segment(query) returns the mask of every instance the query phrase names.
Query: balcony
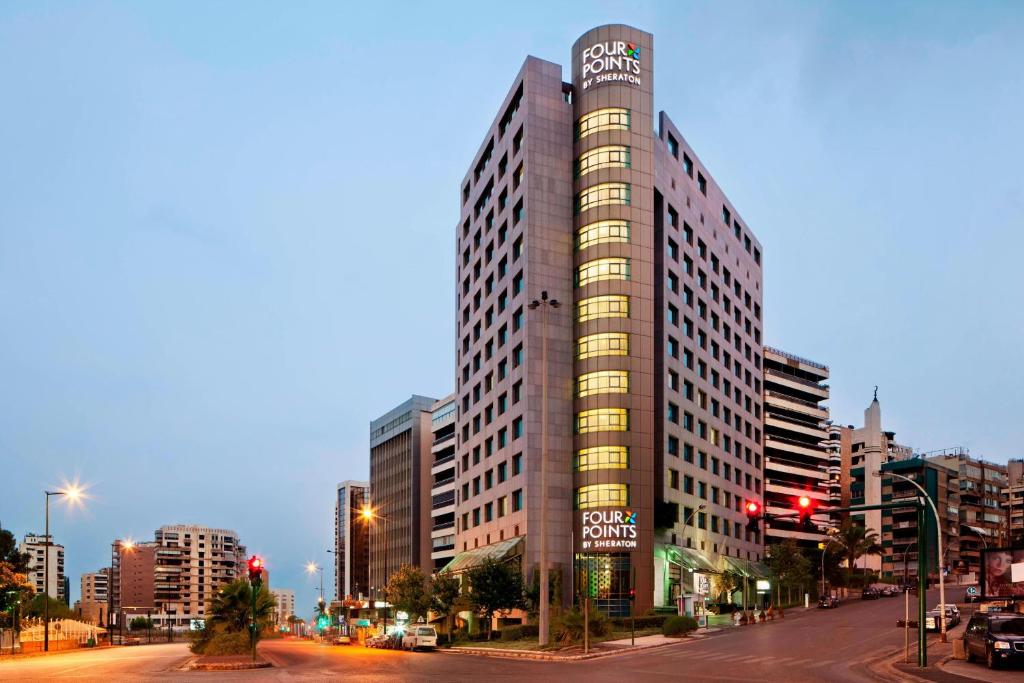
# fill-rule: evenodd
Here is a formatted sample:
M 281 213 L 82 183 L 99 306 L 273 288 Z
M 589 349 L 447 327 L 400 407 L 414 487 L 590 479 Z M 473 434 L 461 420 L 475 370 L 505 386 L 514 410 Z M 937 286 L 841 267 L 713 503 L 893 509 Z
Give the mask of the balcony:
M 780 392 L 766 390 L 765 393 L 767 402 L 771 405 L 812 416 L 823 420 L 828 418 L 828 411 L 820 407 L 817 403 L 796 398 Z
M 455 461 L 455 456 L 454 452 L 435 460 L 431 466 L 432 468 L 447 464 Z
M 784 417 L 767 412 L 765 416 L 765 426 L 781 430 L 800 433 L 824 441 L 827 437 L 827 432 L 821 427 L 820 422 L 815 420 L 799 421 L 789 416 Z
M 826 400 L 829 396 L 829 385 L 815 382 L 798 377 L 794 375 L 767 368 L 769 369 L 765 369 L 766 381 L 784 385 L 819 397 Z
M 787 451 L 823 460 L 828 460 L 828 453 L 824 449 L 816 448 L 811 445 L 798 441 L 776 436 L 766 436 L 765 443 L 765 447 L 773 449 Z

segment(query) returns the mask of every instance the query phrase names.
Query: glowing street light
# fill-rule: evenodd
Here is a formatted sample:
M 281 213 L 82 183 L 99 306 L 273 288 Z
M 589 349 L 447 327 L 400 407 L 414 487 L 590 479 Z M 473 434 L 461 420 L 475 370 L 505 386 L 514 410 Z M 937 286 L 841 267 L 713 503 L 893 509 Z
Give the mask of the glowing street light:
M 63 488 L 55 491 L 44 490 L 45 498 L 44 568 L 44 651 L 48 652 L 49 638 L 49 596 L 48 592 L 49 576 L 49 549 L 51 542 L 49 527 L 49 502 L 51 496 L 61 496 L 72 505 L 77 505 L 86 497 L 84 488 L 77 482 L 65 484 Z

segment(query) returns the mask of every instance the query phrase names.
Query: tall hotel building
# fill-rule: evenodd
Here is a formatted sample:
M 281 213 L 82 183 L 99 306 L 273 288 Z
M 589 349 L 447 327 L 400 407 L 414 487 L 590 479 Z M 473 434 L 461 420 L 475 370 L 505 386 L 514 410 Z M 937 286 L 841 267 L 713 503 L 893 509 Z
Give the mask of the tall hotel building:
M 630 586 L 636 589 L 635 612 L 673 603 L 676 595 L 693 591 L 691 569 L 728 566 L 742 571 L 761 558 L 761 533 L 745 532 L 744 499 L 761 499 L 762 290 L 761 247 L 673 123 L 653 107 L 653 36 L 628 26 L 610 24 L 587 32 L 573 45 L 571 83 L 563 82 L 561 66 L 529 56 L 512 84 L 463 181 L 457 239 L 457 527 L 455 568 L 468 567 L 483 555 L 518 560 L 528 577 L 540 565 L 541 500 L 548 499 L 547 537 L 549 565 L 563 576 L 564 601 L 585 581 L 598 609 L 615 616 L 630 612 Z M 547 376 L 547 492 L 541 492 L 543 380 Z M 529 305 L 545 295 L 562 306 Z

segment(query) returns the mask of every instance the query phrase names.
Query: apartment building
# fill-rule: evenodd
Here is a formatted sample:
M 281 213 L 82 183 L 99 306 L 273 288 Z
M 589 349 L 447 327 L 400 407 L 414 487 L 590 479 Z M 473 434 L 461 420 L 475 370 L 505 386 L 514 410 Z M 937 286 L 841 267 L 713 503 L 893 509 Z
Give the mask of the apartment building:
M 589 30 L 573 45 L 570 83 L 557 64 L 527 56 L 461 183 L 461 215 L 457 226 L 456 397 L 457 522 L 455 567 L 466 568 L 485 555 L 516 562 L 529 577 L 540 566 L 541 523 L 545 517 L 549 567 L 563 576 L 565 602 L 572 585 L 588 585 L 597 608 L 613 616 L 673 603 L 675 594 L 693 591 L 691 568 L 729 561 L 742 571 L 761 558 L 762 535 L 745 531 L 743 500 L 762 497 L 762 247 L 673 122 L 653 106 L 653 35 L 628 26 L 610 25 Z M 636 586 L 636 603 L 629 603 L 629 587 Z
M 362 518 L 361 512 L 370 502 L 370 482 L 349 480 L 337 484 L 335 504 L 335 547 L 334 551 L 335 571 L 335 601 L 342 601 L 348 596 L 357 596 L 369 593 L 369 528 L 366 520 Z
M 960 541 L 959 565 L 952 565 L 952 570 L 962 574 L 980 575 L 980 556 L 983 548 L 1005 546 L 1009 537 L 1006 524 L 1006 505 L 1009 483 L 1007 466 L 971 457 L 966 448 L 953 448 L 929 456 L 929 460 L 958 471 L 959 493 L 959 525 Z
M 442 570 L 455 556 L 455 504 L 456 494 L 455 429 L 456 405 L 454 394 L 435 403 L 432 409 L 431 420 L 432 437 L 431 454 L 432 458 L 430 471 L 431 483 L 431 556 L 433 571 Z
M 275 623 L 278 629 L 282 629 L 291 628 L 287 618 L 295 614 L 295 595 L 294 590 L 281 588 L 272 588 L 269 591 L 276 601 L 275 614 Z
M 28 555 L 28 578 L 37 594 L 44 593 L 67 604 L 68 596 L 65 590 L 65 574 L 64 569 L 65 553 L 64 546 L 53 542 L 53 536 L 49 536 L 49 558 L 47 566 L 46 554 L 47 536 L 36 534 L 27 534 L 19 545 L 19 552 L 23 553 Z
M 765 525 L 765 544 L 769 545 L 793 538 L 801 547 L 812 549 L 825 538 L 824 533 L 830 522 L 829 512 L 833 482 L 838 486 L 840 468 L 827 444 L 831 435 L 828 408 L 821 404 L 829 398 L 828 366 L 770 347 L 764 347 L 763 367 L 764 371 L 764 510 L 769 517 Z M 804 496 L 811 499 L 813 531 L 804 529 L 793 515 L 798 500 Z
M 83 573 L 80 578 L 80 598 L 78 602 L 78 610 L 81 620 L 100 626 L 106 626 L 108 610 L 110 568 L 103 568 L 95 572 Z
M 841 503 L 844 508 L 853 505 L 876 505 L 882 502 L 882 480 L 872 474 L 880 470 L 883 464 L 907 459 L 913 456 L 912 448 L 895 443 L 895 433 L 882 430 L 881 404 L 877 399 L 877 387 L 875 395 L 864 414 L 864 425 L 858 429 L 852 426 L 840 427 L 832 426 L 830 435 L 839 435 L 833 441 L 840 443 L 840 453 L 842 492 Z M 851 519 L 876 533 L 881 533 L 883 518 L 882 510 L 876 510 L 848 515 Z M 882 570 L 881 556 L 867 555 L 860 559 L 858 564 L 877 572 Z
M 1003 498 L 1005 509 L 1008 546 L 1024 546 L 1024 459 L 1010 459 L 1007 465 L 1007 485 L 1003 493 Z
M 386 584 L 388 576 L 403 564 L 416 565 L 428 574 L 432 571 L 430 517 L 431 476 L 432 412 L 436 399 L 415 395 L 370 423 L 370 504 L 378 518 L 369 521 L 370 567 L 368 580 L 372 591 L 380 592 Z
M 912 484 L 893 475 L 908 477 L 924 489 L 938 511 L 942 537 L 944 566 L 951 569 L 958 566 L 960 559 L 959 506 L 960 502 L 959 475 L 955 468 L 919 456 L 887 462 L 880 466 L 882 477 L 871 477 L 880 483 L 882 502 L 911 501 L 920 497 L 920 491 Z M 924 513 L 926 552 L 921 558 L 918 543 L 917 509 L 911 508 L 881 510 L 882 520 L 879 534 L 883 552 L 879 557 L 882 577 L 906 578 L 911 582 L 917 581 L 919 561 L 929 576 L 937 580 L 939 561 L 935 515 L 929 507 Z

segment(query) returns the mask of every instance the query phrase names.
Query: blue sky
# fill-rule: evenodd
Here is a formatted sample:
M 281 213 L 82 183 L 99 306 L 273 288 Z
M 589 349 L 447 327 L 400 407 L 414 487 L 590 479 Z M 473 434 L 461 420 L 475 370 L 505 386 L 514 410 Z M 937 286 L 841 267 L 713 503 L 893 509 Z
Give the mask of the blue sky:
M 442 396 L 453 388 L 454 238 L 459 182 L 526 54 L 567 65 L 572 41 L 594 25 L 621 21 L 655 32 L 655 106 L 669 112 L 765 247 L 765 341 L 832 366 L 832 416 L 856 424 L 878 383 L 885 427 L 920 451 L 962 445 L 993 461 L 1024 456 L 1021 420 L 1024 178 L 1024 81 L 1019 62 L 1024 10 L 1016 3 L 505 3 L 359 3 L 5 3 L 0 6 L 0 330 L 0 460 L 3 470 L 0 523 L 19 534 L 42 529 L 42 490 L 74 475 L 92 484 L 95 497 L 85 511 L 54 514 L 55 539 L 66 544 L 74 596 L 79 573 L 103 566 L 115 536 L 147 538 L 162 524 L 192 522 L 237 529 L 250 549 L 267 555 L 273 584 L 292 588 L 312 606 L 314 583 L 301 572 L 304 561 L 329 562 L 334 484 L 367 475 L 368 421 L 414 393 Z

